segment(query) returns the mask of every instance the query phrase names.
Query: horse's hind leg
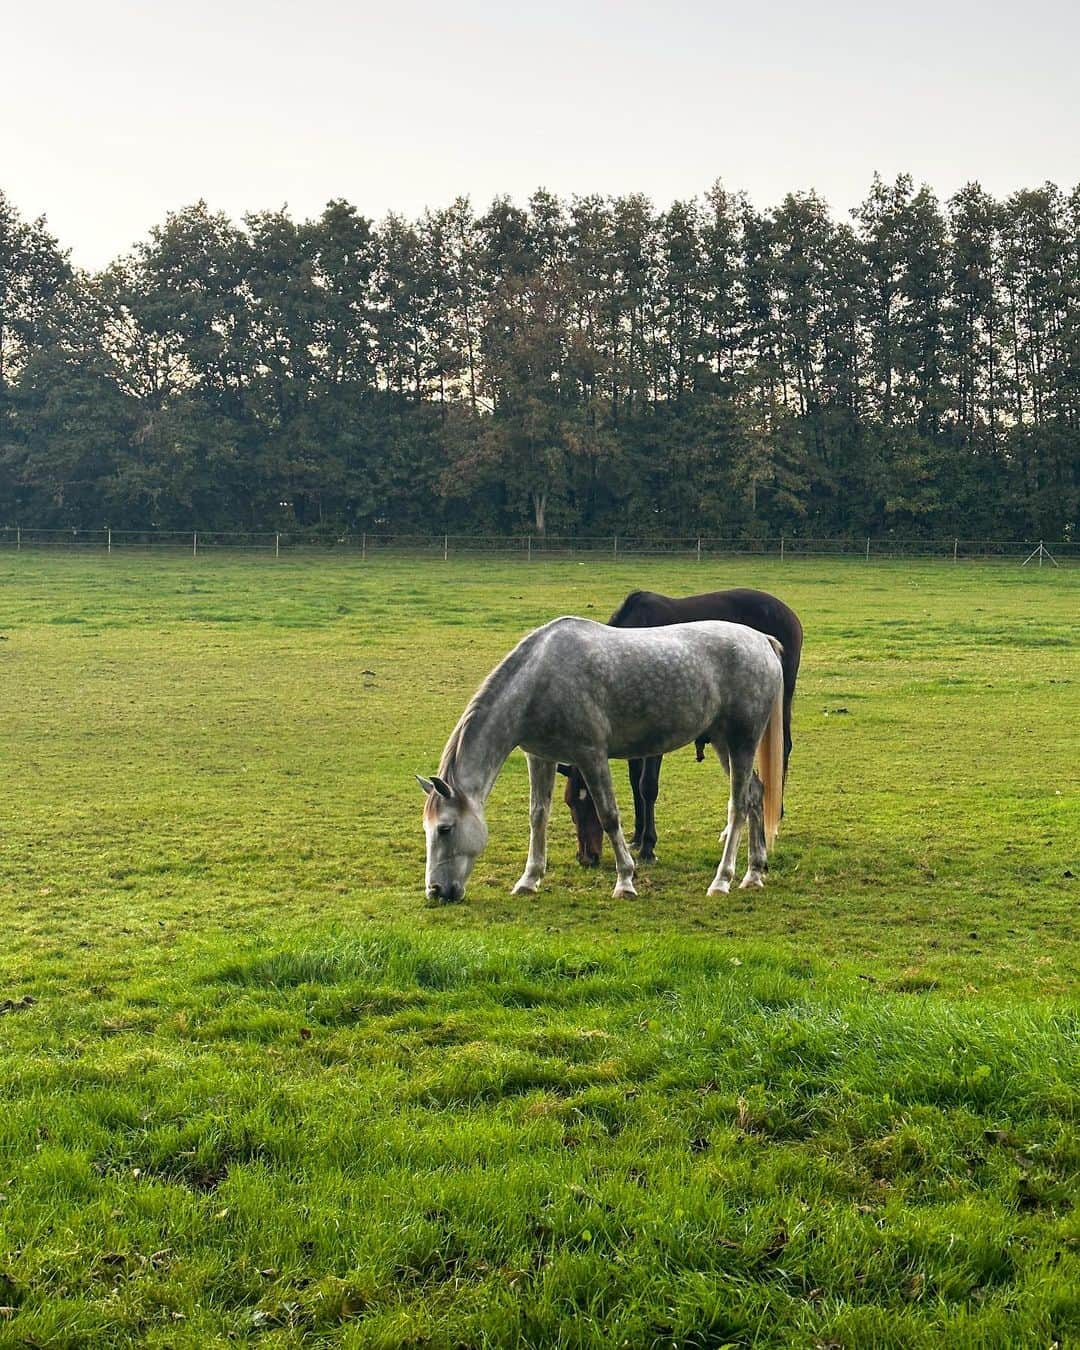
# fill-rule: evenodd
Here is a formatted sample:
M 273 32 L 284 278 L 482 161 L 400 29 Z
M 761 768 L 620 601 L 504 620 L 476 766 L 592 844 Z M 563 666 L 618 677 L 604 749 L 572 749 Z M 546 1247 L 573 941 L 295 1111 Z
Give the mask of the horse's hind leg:
M 556 771 L 556 763 L 527 754 L 530 783 L 530 846 L 525 871 L 512 890 L 512 894 L 535 894 L 546 871 L 546 850 L 547 828 Z
M 734 874 L 736 861 L 742 830 L 747 818 L 750 801 L 750 785 L 753 772 L 754 749 L 743 746 L 738 748 L 729 747 L 730 791 L 722 857 L 714 878 L 708 889 L 708 895 L 728 893 Z
M 740 884 L 741 889 L 764 887 L 764 876 L 768 869 L 766 841 L 764 827 L 764 787 L 757 773 L 751 774 L 748 803 L 749 857 L 748 871 Z
M 748 820 L 750 847 L 749 869 L 739 888 L 763 887 L 765 874 L 768 870 L 763 814 L 764 787 L 755 769 L 751 776 L 748 806 Z M 730 774 L 730 767 L 726 750 L 716 747 L 726 772 Z M 730 825 L 726 823 L 719 836 L 719 842 L 722 849 L 726 843 Z
M 713 744 L 713 748 L 729 780 L 731 772 L 730 759 L 726 743 L 718 738 Z M 726 822 L 719 835 L 718 842 L 722 851 L 727 838 L 729 826 Z
M 609 764 L 605 757 L 588 758 L 579 755 L 578 766 L 585 779 L 591 794 L 601 823 L 611 842 L 616 859 L 617 879 L 613 894 L 615 898 L 637 895 L 633 884 L 634 863 L 621 828 L 619 813 L 614 793 Z

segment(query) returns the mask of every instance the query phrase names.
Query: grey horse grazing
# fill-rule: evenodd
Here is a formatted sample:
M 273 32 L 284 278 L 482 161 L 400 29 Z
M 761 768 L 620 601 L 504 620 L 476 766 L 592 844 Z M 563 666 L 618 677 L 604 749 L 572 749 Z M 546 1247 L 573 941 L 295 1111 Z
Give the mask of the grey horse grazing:
M 784 676 L 784 764 L 785 786 L 791 749 L 791 713 L 803 642 L 803 626 L 794 611 L 773 595 L 758 590 L 737 588 L 683 597 L 671 597 L 648 591 L 631 592 L 608 621 L 609 626 L 625 628 L 653 628 L 687 621 L 720 620 L 742 624 L 776 638 L 783 646 L 781 658 Z M 656 811 L 662 758 L 654 757 L 644 760 L 629 760 L 629 776 L 634 799 L 634 831 L 630 843 L 642 862 L 655 861 Z M 604 833 L 578 769 L 565 765 L 559 767 L 567 776 L 565 796 L 578 836 L 578 860 L 584 867 L 599 864 Z M 704 757 L 699 743 L 698 758 Z
M 427 849 L 425 888 L 431 902 L 462 901 L 470 872 L 488 837 L 483 807 L 506 758 L 517 745 L 526 752 L 530 779 L 530 847 L 525 871 L 512 890 L 516 894 L 535 893 L 546 870 L 546 833 L 557 762 L 579 767 L 613 847 L 618 871 L 614 897 L 634 895 L 634 863 L 621 829 L 608 760 L 662 755 L 701 738 L 711 743 L 731 775 L 724 852 L 708 894 L 726 893 L 730 889 L 742 827 L 750 819 L 750 864 L 742 886 L 761 886 L 783 806 L 783 679 L 778 641 L 742 625 L 715 620 L 651 629 L 621 629 L 575 617 L 563 617 L 530 632 L 487 677 L 469 703 L 446 744 L 437 776 L 417 779 L 427 795 L 423 815 Z M 760 784 L 752 773 L 759 748 Z

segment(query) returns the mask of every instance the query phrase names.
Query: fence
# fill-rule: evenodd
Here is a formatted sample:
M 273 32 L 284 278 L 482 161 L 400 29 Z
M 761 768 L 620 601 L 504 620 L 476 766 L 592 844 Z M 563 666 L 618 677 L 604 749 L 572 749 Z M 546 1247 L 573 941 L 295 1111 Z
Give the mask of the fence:
M 204 531 L 173 531 L 98 529 L 47 529 L 14 526 L 0 528 L 0 547 L 17 550 L 42 548 L 59 549 L 90 549 L 109 553 L 134 550 L 175 551 L 197 554 L 221 549 L 278 552 L 277 537 L 274 533 Z
M 783 534 L 766 538 L 595 536 L 420 535 L 371 532 L 319 535 L 290 532 L 160 531 L 110 529 L 44 529 L 16 526 L 0 528 L 0 549 L 83 549 L 109 553 L 144 551 L 182 552 L 197 556 L 212 552 L 250 551 L 279 555 L 288 552 L 333 552 L 366 558 L 394 554 L 447 559 L 470 554 L 507 554 L 526 559 L 590 556 L 617 559 L 638 556 L 711 558 L 725 556 L 761 556 L 783 560 L 801 557 L 880 559 L 996 560 L 1051 566 L 1080 561 L 1080 541 L 973 540 L 956 538 L 918 539 L 883 537 L 810 538 Z

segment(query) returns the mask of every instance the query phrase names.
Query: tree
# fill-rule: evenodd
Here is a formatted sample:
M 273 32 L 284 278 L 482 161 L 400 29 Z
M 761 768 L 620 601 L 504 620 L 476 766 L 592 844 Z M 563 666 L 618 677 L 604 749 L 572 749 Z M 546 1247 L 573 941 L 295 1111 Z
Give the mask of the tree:
M 998 202 L 970 183 L 943 208 L 906 174 L 888 184 L 877 178 L 851 220 L 837 220 L 815 192 L 791 193 L 770 210 L 721 185 L 658 211 L 643 195 L 560 197 L 540 189 L 524 207 L 499 197 L 479 216 L 464 197 L 412 220 L 392 213 L 377 227 L 341 199 L 306 221 L 279 209 L 249 214 L 239 225 L 200 202 L 171 214 L 139 244 L 98 275 L 74 273 L 43 221 L 24 223 L 0 194 L 0 510 L 29 522 L 236 528 L 561 530 L 639 532 L 1025 532 L 1048 537 L 1075 529 L 1080 495 L 1080 196 L 1047 184 Z

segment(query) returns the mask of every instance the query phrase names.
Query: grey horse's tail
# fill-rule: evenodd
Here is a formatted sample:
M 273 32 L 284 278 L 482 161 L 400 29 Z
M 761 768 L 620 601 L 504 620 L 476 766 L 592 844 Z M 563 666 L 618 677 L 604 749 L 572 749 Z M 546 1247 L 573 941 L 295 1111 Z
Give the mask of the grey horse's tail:
M 784 774 L 784 741 L 783 718 L 784 686 L 781 680 L 775 696 L 767 725 L 758 748 L 759 774 L 762 780 L 764 791 L 764 825 L 767 847 L 771 847 L 777 835 L 783 810 Z M 782 656 L 783 648 L 777 640 L 770 636 L 769 640 L 778 657 Z

